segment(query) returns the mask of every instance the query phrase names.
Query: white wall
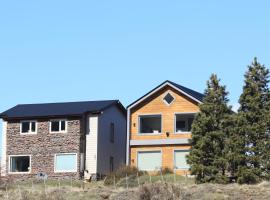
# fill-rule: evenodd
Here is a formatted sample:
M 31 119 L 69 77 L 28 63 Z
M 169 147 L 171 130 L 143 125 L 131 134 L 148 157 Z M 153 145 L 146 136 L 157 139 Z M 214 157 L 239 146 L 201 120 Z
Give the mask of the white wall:
M 103 112 L 104 113 L 100 115 L 99 122 L 98 147 L 98 173 L 104 174 L 108 174 L 110 171 L 110 156 L 114 157 L 114 169 L 117 169 L 121 165 L 125 165 L 126 147 L 126 115 L 116 106 L 112 106 L 114 107 L 109 108 Z M 110 138 L 110 124 L 114 122 L 115 128 L 115 132 L 114 143 L 111 143 Z
M 88 120 L 87 124 L 87 128 L 86 132 L 88 132 L 86 135 L 86 150 L 85 154 L 86 158 L 85 163 L 85 170 L 89 171 L 88 172 L 88 175 L 95 174 L 97 173 L 97 146 L 98 140 L 97 142 L 98 132 L 98 119 L 99 117 L 95 115 L 94 116 L 90 115 L 87 119 Z

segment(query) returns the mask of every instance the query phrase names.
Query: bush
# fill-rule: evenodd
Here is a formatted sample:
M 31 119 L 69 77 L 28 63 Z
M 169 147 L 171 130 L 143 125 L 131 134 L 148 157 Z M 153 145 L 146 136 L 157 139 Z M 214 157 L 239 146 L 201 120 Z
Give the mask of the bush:
M 127 166 L 123 165 L 118 169 L 107 176 L 104 182 L 105 185 L 113 185 L 115 180 L 115 182 L 117 182 L 122 178 L 126 177 L 126 176 L 130 177 L 131 176 L 137 176 L 137 175 L 141 176 L 146 173 L 143 172 L 138 170 L 136 167 L 132 166 Z
M 241 169 L 240 170 L 238 174 L 238 178 L 237 182 L 240 184 L 255 184 L 260 182 L 261 181 L 259 176 L 253 171 L 255 170 L 249 169 L 245 169 L 247 168 L 243 169 L 243 168 Z
M 176 185 L 165 183 L 158 183 L 154 184 L 146 185 L 140 188 L 139 193 L 139 199 L 144 200 L 156 200 L 160 199 L 167 200 L 182 199 L 181 196 L 182 196 L 182 192 L 179 187 L 175 186 Z

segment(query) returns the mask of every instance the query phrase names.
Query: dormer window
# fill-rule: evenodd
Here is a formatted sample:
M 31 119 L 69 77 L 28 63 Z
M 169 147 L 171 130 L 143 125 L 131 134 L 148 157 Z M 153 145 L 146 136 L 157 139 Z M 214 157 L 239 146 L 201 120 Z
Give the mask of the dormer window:
M 169 93 L 167 93 L 163 99 L 164 102 L 168 105 L 172 104 L 172 102 L 176 99 Z
M 36 127 L 36 121 L 21 121 L 21 134 L 34 134 L 38 133 L 36 131 L 37 128 Z

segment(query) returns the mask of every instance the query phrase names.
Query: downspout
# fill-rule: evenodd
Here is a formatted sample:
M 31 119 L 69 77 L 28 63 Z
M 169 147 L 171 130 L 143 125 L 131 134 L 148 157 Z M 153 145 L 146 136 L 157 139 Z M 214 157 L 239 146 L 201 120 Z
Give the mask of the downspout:
M 126 150 L 126 165 L 128 166 L 130 163 L 129 157 L 130 151 L 130 108 L 128 108 L 127 111 L 127 135 Z

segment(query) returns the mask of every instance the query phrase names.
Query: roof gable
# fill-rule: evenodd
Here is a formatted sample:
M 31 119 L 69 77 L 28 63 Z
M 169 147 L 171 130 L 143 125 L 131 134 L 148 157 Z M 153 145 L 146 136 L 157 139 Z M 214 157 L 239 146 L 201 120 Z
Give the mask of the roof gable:
M 204 96 L 204 95 L 198 92 L 183 86 L 167 80 L 140 98 L 131 104 L 127 107 L 129 109 L 137 105 L 145 100 L 149 97 L 151 96 L 163 88 L 167 86 L 169 86 L 175 89 L 186 96 L 195 101 L 199 103 L 202 103 Z

